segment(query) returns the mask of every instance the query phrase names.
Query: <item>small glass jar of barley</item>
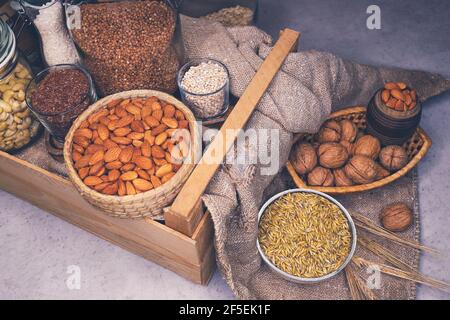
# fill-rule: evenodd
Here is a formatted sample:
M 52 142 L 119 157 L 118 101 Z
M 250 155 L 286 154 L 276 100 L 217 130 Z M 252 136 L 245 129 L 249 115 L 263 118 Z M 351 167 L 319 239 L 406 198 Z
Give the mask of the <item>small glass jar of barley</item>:
M 7 23 L 0 19 L 0 121 L 0 150 L 10 152 L 21 148 L 30 143 L 31 139 L 36 136 L 40 128 L 40 124 L 34 117 L 28 108 L 25 101 L 25 89 L 32 77 L 31 69 L 24 57 L 21 56 L 16 47 L 16 39 L 14 33 Z
M 182 100 L 193 112 L 196 117 L 200 120 L 208 120 L 225 114 L 229 106 L 229 74 L 225 65 L 218 61 L 211 59 L 197 59 L 189 62 L 180 69 L 178 75 L 178 84 Z

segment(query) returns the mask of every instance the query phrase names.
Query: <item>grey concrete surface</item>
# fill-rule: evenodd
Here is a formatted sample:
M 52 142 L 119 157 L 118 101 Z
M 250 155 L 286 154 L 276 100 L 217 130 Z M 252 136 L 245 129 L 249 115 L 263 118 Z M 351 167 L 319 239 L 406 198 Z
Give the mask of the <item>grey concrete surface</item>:
M 160 267 L 97 238 L 0 190 L 0 298 L 65 299 L 81 298 L 92 299 L 169 299 L 232 299 L 233 295 L 217 272 L 208 287 L 195 285 Z M 343 57 L 365 63 L 394 66 L 439 72 L 450 77 L 450 2 L 445 0 L 415 0 L 377 1 L 355 0 L 288 0 L 280 1 L 262 0 L 260 4 L 258 25 L 275 36 L 282 27 L 290 27 L 302 31 L 301 49 L 315 49 L 333 52 Z M 422 256 L 421 269 L 425 274 L 450 282 L 449 260 L 450 236 L 449 196 L 450 184 L 450 139 L 450 92 L 432 100 L 426 105 L 422 125 L 435 142 L 429 154 L 419 166 L 422 237 L 424 244 L 439 248 L 445 257 L 437 258 Z M 366 7 L 371 4 L 378 4 L 381 8 L 382 30 L 367 30 L 366 25 Z M 81 287 L 78 291 L 68 289 L 66 282 L 70 275 L 67 268 L 72 265 L 79 266 L 81 273 Z M 418 299 L 450 299 L 448 295 L 420 286 L 418 290 Z

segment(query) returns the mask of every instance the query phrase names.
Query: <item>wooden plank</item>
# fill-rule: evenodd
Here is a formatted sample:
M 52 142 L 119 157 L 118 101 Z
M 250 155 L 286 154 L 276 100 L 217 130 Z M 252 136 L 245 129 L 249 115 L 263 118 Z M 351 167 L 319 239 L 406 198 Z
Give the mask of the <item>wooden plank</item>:
M 197 239 L 190 238 L 160 223 L 153 221 L 122 219 L 111 217 L 93 207 L 83 199 L 69 181 L 59 176 L 0 151 L 0 188 L 21 198 L 53 214 L 98 236 L 161 265 L 197 283 L 202 283 L 206 277 L 207 270 L 213 270 L 214 266 L 206 265 L 215 260 L 210 256 L 215 254 L 208 251 L 212 243 L 212 225 L 206 222 L 202 223 L 196 231 Z M 198 241 L 205 241 L 208 243 L 202 243 Z
M 238 134 L 237 129 L 243 128 L 287 56 L 296 44 L 300 34 L 293 30 L 285 29 L 281 36 L 253 78 L 249 85 L 228 117 L 222 126 L 220 131 L 211 143 L 198 164 L 190 176 L 169 210 L 165 214 L 165 220 L 167 225 L 171 228 L 190 236 L 194 233 L 195 228 L 201 219 L 201 215 L 198 210 L 194 210 L 195 207 L 213 176 L 221 164 L 227 152 L 233 144 Z

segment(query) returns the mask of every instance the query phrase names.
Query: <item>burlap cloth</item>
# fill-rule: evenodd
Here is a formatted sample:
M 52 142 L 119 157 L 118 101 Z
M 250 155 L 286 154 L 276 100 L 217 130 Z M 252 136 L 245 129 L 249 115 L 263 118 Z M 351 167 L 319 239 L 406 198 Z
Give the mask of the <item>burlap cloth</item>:
M 402 80 L 416 88 L 423 101 L 450 88 L 450 82 L 440 76 L 422 72 L 370 67 L 343 60 L 331 54 L 312 51 L 304 51 L 290 54 L 248 123 L 247 128 L 269 128 L 278 129 L 280 134 L 280 167 L 285 163 L 292 144 L 294 133 L 315 132 L 333 109 L 359 104 L 366 105 L 372 95 L 387 80 Z M 280 168 L 280 175 L 260 175 L 260 165 L 228 165 L 216 173 L 203 198 L 212 216 L 215 230 L 215 243 L 218 266 L 227 282 L 237 297 L 245 299 L 349 299 L 350 295 L 343 274 L 319 285 L 303 286 L 286 281 L 273 273 L 262 263 L 256 248 L 257 226 L 257 213 L 264 200 L 278 192 L 294 186 L 288 174 Z M 181 17 L 187 59 L 209 57 L 223 62 L 230 72 L 230 92 L 235 96 L 240 97 L 270 49 L 271 37 L 255 27 L 243 27 L 227 28 L 207 20 Z M 407 176 L 385 187 L 373 191 L 338 198 L 347 208 L 359 211 L 376 221 L 380 208 L 389 203 L 400 201 L 406 202 L 414 209 L 415 225 L 401 235 L 407 238 L 419 240 L 419 209 L 416 171 Z M 382 275 L 381 288 L 374 291 L 378 298 L 389 299 L 415 299 L 415 283 Z M 66 176 L 64 165 L 56 163 L 46 152 L 42 136 L 33 146 L 18 152 L 16 156 L 50 171 Z M 400 258 L 417 269 L 419 261 L 419 252 L 376 239 L 385 246 L 396 252 Z M 358 247 L 356 255 L 375 261 L 381 260 Z M 365 269 L 360 274 L 366 276 Z
M 423 101 L 450 88 L 450 81 L 439 76 L 423 72 L 371 67 L 343 60 L 331 54 L 313 51 L 304 51 L 290 54 L 247 124 L 247 128 L 266 128 L 278 129 L 280 133 L 280 167 L 286 162 L 295 133 L 306 132 L 311 133 L 316 132 L 329 113 L 335 109 L 359 104 L 366 105 L 373 94 L 386 80 L 403 81 L 415 88 Z M 291 283 L 271 272 L 262 262 L 256 248 L 257 226 L 257 213 L 264 200 L 275 193 L 293 186 L 285 171 L 276 176 L 261 175 L 261 165 L 250 164 L 246 165 L 226 164 L 215 176 L 202 199 L 211 213 L 215 229 L 215 242 L 218 266 L 227 282 L 237 297 L 245 299 L 349 299 L 350 295 L 343 274 L 321 284 L 308 286 Z M 272 39 L 256 27 L 239 27 L 229 28 L 201 19 L 182 17 L 182 30 L 187 58 L 212 58 L 223 62 L 229 70 L 231 94 L 240 97 L 271 48 Z M 376 220 L 381 207 L 391 202 L 404 201 L 414 208 L 415 226 L 403 233 L 404 237 L 419 240 L 419 213 L 416 172 L 412 173 L 386 187 L 360 194 L 338 198 L 347 208 L 356 210 Z M 399 280 L 388 276 L 382 276 L 380 289 L 373 291 L 379 299 L 415 299 L 415 285 L 408 281 Z M 400 258 L 417 269 L 419 261 L 418 252 L 377 239 L 380 243 L 396 252 Z M 378 262 L 376 257 L 358 247 L 356 255 Z M 249 153 L 255 152 L 255 148 L 248 148 Z M 360 275 L 367 276 L 364 269 Z

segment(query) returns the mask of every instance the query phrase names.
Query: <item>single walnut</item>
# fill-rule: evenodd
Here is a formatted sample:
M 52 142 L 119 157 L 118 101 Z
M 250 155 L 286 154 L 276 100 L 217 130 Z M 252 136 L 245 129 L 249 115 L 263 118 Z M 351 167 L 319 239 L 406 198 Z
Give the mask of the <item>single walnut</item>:
M 356 142 L 353 149 L 353 154 L 356 155 L 362 155 L 371 158 L 375 160 L 378 156 L 380 152 L 381 148 L 381 146 L 380 141 L 376 138 L 370 135 L 364 135 L 356 141 Z
M 378 172 L 377 168 L 377 164 L 372 159 L 365 156 L 360 155 L 356 155 L 350 159 L 346 166 L 344 168 L 345 172 L 348 177 L 352 179 L 352 181 L 358 184 L 365 184 L 370 183 L 374 181 L 376 177 Z
M 338 142 L 341 138 L 341 127 L 339 123 L 333 120 L 329 120 L 323 124 L 318 134 L 318 140 L 320 143 L 333 142 Z
M 376 162 L 377 170 L 377 175 L 375 179 L 376 180 L 380 180 L 389 176 L 390 174 L 390 172 L 377 163 Z
M 319 166 L 315 168 L 308 174 L 308 184 L 311 186 L 333 186 L 334 182 L 334 177 L 331 171 L 331 170 Z
M 358 131 L 356 126 L 352 121 L 345 119 L 340 122 L 341 130 L 341 141 L 347 141 L 351 143 L 355 141 Z
M 347 176 L 344 170 L 345 169 L 335 169 L 333 173 L 334 175 L 335 185 L 339 187 L 350 186 L 354 185 L 353 184 L 353 181 Z
M 349 141 L 343 140 L 339 142 L 341 143 L 340 144 L 344 146 L 346 149 L 349 156 L 352 156 L 353 154 L 353 150 L 354 144 L 350 143 Z
M 316 152 L 314 148 L 311 144 L 307 143 L 299 143 L 294 146 L 291 152 L 290 156 L 290 160 L 293 166 L 297 173 L 302 175 L 310 172 L 317 164 L 317 157 Z
M 405 149 L 399 146 L 395 145 L 391 145 L 382 149 L 379 156 L 380 162 L 387 170 L 392 171 L 398 170 L 405 166 L 408 160 L 408 158 Z
M 383 227 L 391 231 L 397 232 L 406 230 L 413 222 L 413 217 L 411 209 L 407 205 L 403 203 L 396 203 L 388 206 L 381 211 L 380 215 L 380 219 Z
M 329 168 L 333 169 L 342 167 L 348 159 L 348 153 L 346 149 L 343 145 L 338 143 L 331 142 L 329 143 L 325 143 L 320 146 L 318 150 L 319 162 L 323 167 Z

